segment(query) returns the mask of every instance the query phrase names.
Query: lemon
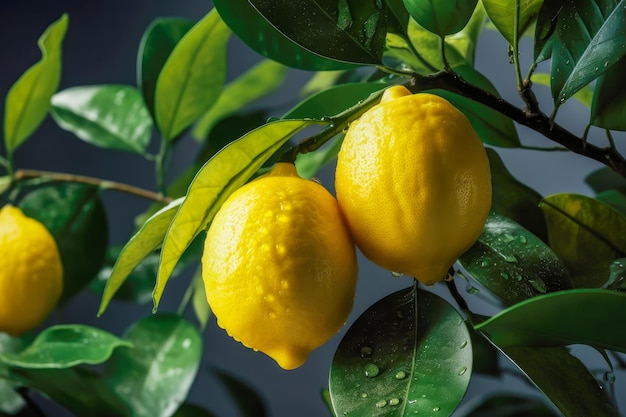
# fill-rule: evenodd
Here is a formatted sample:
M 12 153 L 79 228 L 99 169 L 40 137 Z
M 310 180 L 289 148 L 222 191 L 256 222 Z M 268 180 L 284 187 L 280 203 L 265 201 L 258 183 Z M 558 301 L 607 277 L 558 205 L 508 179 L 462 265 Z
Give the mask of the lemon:
M 346 321 L 354 303 L 357 275 L 356 250 L 335 198 L 320 184 L 299 177 L 292 163 L 278 163 L 269 173 L 241 187 L 227 199 L 216 215 L 207 232 L 202 262 L 202 274 L 208 302 L 220 325 L 231 336 L 246 346 L 263 352 L 272 358 L 284 369 L 293 369 L 302 365 L 312 350 L 323 344 L 339 331 Z
M 43 322 L 56 305 L 63 289 L 63 269 L 56 242 L 46 227 L 38 221 L 24 215 L 20 209 L 11 205 L 7 205 L 0 209 L 0 249 L 2 253 L 0 260 L 0 330 L 14 336 L 20 335 L 35 328 Z
M 431 285 L 443 279 L 456 259 L 474 243 L 480 235 L 491 205 L 491 182 L 489 162 L 482 142 L 465 116 L 446 100 L 435 95 L 423 93 L 413 95 L 404 86 L 392 86 L 385 91 L 380 103 L 369 110 L 350 126 L 340 149 L 336 170 L 336 191 L 337 199 L 355 242 L 366 257 L 383 268 L 415 277 L 421 283 Z

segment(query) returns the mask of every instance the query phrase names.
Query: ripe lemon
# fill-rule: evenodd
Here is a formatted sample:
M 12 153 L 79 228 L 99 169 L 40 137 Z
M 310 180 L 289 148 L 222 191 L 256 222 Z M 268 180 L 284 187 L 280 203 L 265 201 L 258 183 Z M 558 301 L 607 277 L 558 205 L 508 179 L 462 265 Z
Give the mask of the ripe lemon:
M 404 86 L 392 86 L 384 92 L 381 102 L 368 111 L 350 126 L 340 149 L 336 170 L 336 193 L 339 205 L 346 218 L 354 241 L 367 258 L 380 266 L 395 272 L 411 275 L 424 284 L 431 285 L 443 279 L 456 259 L 474 243 L 480 235 L 491 205 L 491 182 L 489 162 L 481 141 L 465 116 L 445 99 L 429 94 L 412 94 Z
M 283 369 L 293 369 L 302 365 L 311 351 L 324 343 L 340 330 L 351 311 L 355 295 L 357 275 L 356 250 L 334 197 L 320 184 L 299 177 L 292 163 L 278 163 L 269 173 L 243 186 L 230 196 L 217 213 L 207 233 L 202 261 L 202 273 L 208 302 L 220 325 L 231 336 L 246 346 L 263 352 L 273 358 Z
M 46 227 L 35 219 L 25 216 L 19 208 L 7 204 L 0 211 L 0 249 L 2 253 L 0 260 L 0 331 L 16 336 L 33 329 L 42 323 L 56 305 L 63 289 L 63 269 L 56 242 Z

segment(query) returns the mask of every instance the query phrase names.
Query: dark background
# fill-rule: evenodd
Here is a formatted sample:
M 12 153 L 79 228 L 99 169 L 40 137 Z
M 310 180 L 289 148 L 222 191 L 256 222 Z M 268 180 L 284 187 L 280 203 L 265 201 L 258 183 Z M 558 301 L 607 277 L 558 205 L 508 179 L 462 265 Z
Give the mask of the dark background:
M 154 18 L 170 16 L 198 19 L 211 9 L 211 3 L 188 0 L 110 0 L 106 2 L 77 0 L 0 0 L 0 114 L 4 114 L 4 99 L 10 87 L 24 71 L 41 57 L 36 41 L 48 25 L 67 12 L 70 20 L 64 43 L 62 89 L 74 86 L 115 83 L 136 85 L 135 68 L 137 50 L 143 32 Z M 251 384 L 265 399 L 272 417 L 300 416 L 312 417 L 329 415 L 320 397 L 320 390 L 327 386 L 328 372 L 334 351 L 341 338 L 341 334 L 313 353 L 305 365 L 294 371 L 283 371 L 269 358 L 242 347 L 230 338 L 211 321 L 204 334 L 205 348 L 204 360 L 190 395 L 191 401 L 202 404 L 220 416 L 237 416 L 237 410 L 228 399 L 227 392 L 209 370 L 214 367 L 228 372 Z M 75 173 L 128 183 L 149 189 L 155 189 L 153 165 L 138 156 L 94 148 L 59 128 L 49 117 L 30 140 L 15 152 L 15 167 Z M 550 153 L 498 150 L 513 174 L 544 195 L 560 192 L 591 193 L 582 181 L 585 175 L 599 166 L 592 161 L 567 153 Z M 95 318 L 100 295 L 87 293 L 70 302 L 64 313 L 64 321 L 99 326 L 119 335 L 138 318 L 151 314 L 151 305 L 138 306 L 114 302 L 102 318 Z M 481 36 L 477 53 L 478 69 L 494 82 L 504 97 L 519 104 L 515 91 L 513 67 L 508 64 L 506 43 L 496 33 L 487 31 Z M 392 279 L 389 273 L 370 264 L 360 257 L 361 272 L 356 302 L 350 322 L 370 305 L 387 294 L 412 284 L 409 278 Z M 133 217 L 147 208 L 148 202 L 136 197 L 108 191 L 103 196 L 109 220 L 110 244 L 124 244 L 134 230 Z M 292 104 L 294 94 L 312 74 L 302 71 L 291 71 L 285 86 L 258 105 L 278 108 Z M 233 37 L 229 51 L 229 79 L 239 75 L 261 58 Z M 528 389 L 512 376 L 498 381 L 475 376 L 468 392 L 468 398 L 485 389 Z M 184 138 L 175 155 L 168 176 L 171 180 L 193 160 L 198 145 L 190 138 Z M 586 109 L 575 103 L 564 105 L 558 120 L 578 133 L 582 132 L 588 118 Z M 175 311 L 188 280 L 183 279 L 168 285 L 159 311 Z M 551 143 L 523 128 L 518 128 L 522 140 L 529 145 L 552 147 Z M 319 174 L 322 181 L 332 192 L 333 166 Z M 50 416 L 65 416 L 69 413 L 42 400 Z M 537 88 L 540 102 L 552 103 L 546 89 Z M 531 49 L 524 43 L 527 52 L 522 58 L 527 66 Z M 592 352 L 587 357 L 597 359 Z

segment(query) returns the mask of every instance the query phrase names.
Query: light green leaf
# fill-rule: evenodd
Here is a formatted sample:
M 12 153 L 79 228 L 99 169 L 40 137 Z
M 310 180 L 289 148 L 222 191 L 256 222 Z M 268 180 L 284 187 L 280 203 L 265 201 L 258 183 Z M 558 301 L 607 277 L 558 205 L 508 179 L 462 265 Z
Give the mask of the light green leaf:
M 296 133 L 305 127 L 321 123 L 310 120 L 280 120 L 259 127 L 223 148 L 200 169 L 191 184 L 186 197 L 171 223 L 164 240 L 161 255 L 161 260 L 153 297 L 155 311 L 157 307 L 166 284 L 179 259 L 187 247 L 200 232 L 208 227 L 217 211 L 228 196 L 247 181 L 262 165 L 272 155 Z
M 193 278 L 193 285 L 192 306 L 197 320 L 198 320 L 200 329 L 205 329 L 211 315 L 211 309 L 207 300 L 201 273 L 202 273 L 201 268 L 198 268 Z
M 429 0 L 404 0 L 404 3 L 412 18 L 422 26 L 431 32 L 442 37 L 458 32 L 466 26 L 477 4 L 477 0 L 449 0 L 445 1 Z
M 89 326 L 77 324 L 52 326 L 42 331 L 28 347 L 18 353 L 7 353 L 0 355 L 0 361 L 8 366 L 30 369 L 57 369 L 68 368 L 83 364 L 99 364 L 107 361 L 115 349 L 122 346 L 131 346 L 131 344 L 101 329 Z
M 295 163 L 298 174 L 304 178 L 310 179 L 323 167 L 335 159 L 341 147 L 343 139 L 343 134 L 342 136 L 334 139 L 323 147 L 313 152 L 298 155 Z
M 42 56 L 41 60 L 28 69 L 13 85 L 7 94 L 5 104 L 4 137 L 6 149 L 10 153 L 22 143 L 37 129 L 48 113 L 50 106 L 50 99 L 57 89 L 60 81 L 61 73 L 61 48 L 68 24 L 68 16 L 64 14 L 61 18 L 49 26 L 39 39 L 38 43 Z
M 112 270 L 111 275 L 107 282 L 98 312 L 99 315 L 103 314 L 112 298 L 136 266 L 151 253 L 161 245 L 166 234 L 168 228 L 177 211 L 184 201 L 184 198 L 179 198 L 160 210 L 150 217 L 127 243 L 122 249 Z
M 73 133 L 82 140 L 100 147 L 138 153 L 144 155 L 152 133 L 153 123 L 140 92 L 135 87 L 120 85 L 102 85 L 98 86 L 74 87 L 59 92 L 52 97 L 52 115 L 60 127 Z
M 490 20 L 497 29 L 504 37 L 510 45 L 516 44 L 515 40 L 522 36 L 537 15 L 544 0 L 482 0 L 485 9 Z M 516 3 L 519 3 L 519 14 L 518 31 L 516 35 L 515 31 L 515 15 Z
M 264 60 L 226 86 L 223 90 L 216 103 L 202 116 L 193 129 L 193 136 L 200 141 L 204 141 L 209 133 L 216 123 L 225 117 L 234 113 L 250 103 L 276 90 L 283 82 L 287 74 L 287 67 L 274 61 L 268 60 Z
M 177 44 L 164 65 L 158 78 L 155 91 L 155 109 L 157 125 L 165 140 L 172 140 L 202 115 L 217 101 L 226 77 L 226 45 L 231 33 L 214 9 L 191 28 Z
M 17 414 L 25 405 L 25 401 L 14 389 L 20 385 L 7 378 L 0 378 L 0 414 L 5 413 L 11 415 Z M 0 333 L 0 354 L 10 354 L 18 352 L 24 349 L 28 342 L 25 337 L 13 337 L 5 333 Z M 0 369 L 3 376 L 7 371 L 6 367 L 0 360 Z
M 131 407 L 133 417 L 169 417 L 176 411 L 186 398 L 199 367 L 202 354 L 202 338 L 194 326 L 177 315 L 170 314 L 152 316 L 142 319 L 129 328 L 124 337 L 134 347 L 117 350 L 105 366 L 105 379 L 114 390 Z

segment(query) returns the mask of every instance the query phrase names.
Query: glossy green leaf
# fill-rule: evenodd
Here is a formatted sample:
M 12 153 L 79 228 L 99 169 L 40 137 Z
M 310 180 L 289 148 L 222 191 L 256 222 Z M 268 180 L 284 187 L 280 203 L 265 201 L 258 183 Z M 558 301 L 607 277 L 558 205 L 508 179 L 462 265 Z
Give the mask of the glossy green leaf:
M 463 63 L 473 67 L 475 59 L 475 53 L 479 37 L 485 27 L 486 17 L 486 13 L 481 1 L 476 6 L 470 19 L 466 26 L 460 31 L 451 35 L 446 36 L 445 41 L 447 46 L 454 48 L 454 51 L 458 53 L 463 60 Z M 461 65 L 460 63 L 452 65 L 455 66 Z
M 165 140 L 172 140 L 205 113 L 217 100 L 221 92 L 226 76 L 226 45 L 231 32 L 214 9 L 190 29 L 176 45 L 169 56 L 161 71 L 157 81 L 154 95 L 156 120 L 159 129 Z
M 620 213 L 624 216 L 626 216 L 626 190 L 609 190 L 598 193 L 595 198 L 611 207 Z
M 108 360 L 116 348 L 123 346 L 131 346 L 131 344 L 99 328 L 77 324 L 51 326 L 42 331 L 28 347 L 18 353 L 0 354 L 0 361 L 10 366 L 31 369 L 57 369 L 73 367 L 82 364 L 100 364 Z
M 614 189 L 626 191 L 626 179 L 608 167 L 600 168 L 592 172 L 585 177 L 585 183 L 588 185 L 597 193 Z
M 622 131 L 626 131 L 626 84 L 623 76 L 626 69 L 626 58 L 623 58 L 609 69 L 600 77 L 596 86 L 591 107 L 591 124 L 606 129 Z
M 570 289 L 572 285 L 568 277 L 567 271 L 555 254 L 543 241 L 513 221 L 499 214 L 492 212 L 487 219 L 482 235 L 479 239 L 459 260 L 464 268 L 480 283 L 507 304 L 514 304 L 538 295 L 561 290 Z
M 572 98 L 578 101 L 582 104 L 588 108 L 591 108 L 594 94 L 594 89 L 587 85 L 583 87 L 572 96 Z M 550 75 L 545 73 L 536 73 L 536 72 L 532 74 L 531 80 L 535 84 L 544 85 L 542 86 L 550 87 Z
M 50 230 L 58 245 L 64 272 L 64 286 L 60 302 L 65 302 L 85 288 L 94 278 L 104 263 L 108 241 L 108 224 L 105 210 L 97 187 L 75 183 L 52 183 L 36 189 L 25 196 L 18 204 L 26 215 L 35 218 L 41 222 Z
M 269 123 L 247 134 L 225 147 L 206 163 L 198 172 L 191 184 L 186 197 L 173 219 L 163 242 L 159 269 L 153 297 L 156 310 L 166 284 L 179 259 L 195 237 L 209 225 L 217 211 L 228 196 L 247 181 L 263 164 L 271 156 L 298 131 L 317 122 L 310 120 L 287 120 Z
M 579 289 L 553 293 L 535 297 L 510 307 L 476 326 L 477 330 L 486 332 L 497 346 L 554 346 L 576 344 L 583 344 L 620 352 L 626 352 L 626 332 L 612 324 L 626 321 L 626 294 L 602 289 Z
M 142 37 L 139 48 L 137 60 L 137 84 L 142 92 L 147 108 L 154 117 L 154 111 L 155 91 L 159 75 L 169 56 L 177 44 L 195 23 L 191 20 L 180 18 L 158 18 L 149 25 Z
M 11 377 L 24 385 L 41 392 L 76 416 L 105 417 L 121 417 L 132 416 L 128 407 L 106 383 L 100 375 L 87 368 L 79 367 L 60 369 L 30 369 L 12 368 Z
M 174 201 L 151 216 L 131 238 L 122 249 L 112 270 L 109 278 L 106 284 L 98 312 L 99 315 L 103 314 L 111 300 L 131 273 L 145 258 L 162 244 L 169 226 L 177 211 L 182 204 L 185 198 L 181 198 Z
M 626 54 L 626 27 L 623 23 L 626 19 L 626 0 L 594 0 L 584 1 L 569 0 L 561 2 L 544 2 L 538 16 L 535 39 L 535 63 L 551 58 L 551 88 L 555 106 L 559 106 L 581 88 L 600 76 Z
M 490 145 L 501 147 L 516 147 L 520 146 L 518 135 L 512 120 L 493 109 L 466 97 L 442 90 L 432 90 L 431 92 L 445 98 L 466 115 L 475 130 L 483 142 Z M 455 71 L 463 77 L 466 81 L 487 91 L 499 97 L 498 92 L 488 79 L 472 67 L 464 65 L 455 68 Z
M 225 387 L 239 409 L 242 417 L 265 417 L 267 413 L 265 405 L 258 393 L 247 383 L 225 372 L 217 370 L 215 373 L 216 375 Z
M 284 81 L 287 74 L 287 68 L 281 64 L 274 61 L 264 60 L 230 83 L 224 88 L 216 103 L 202 116 L 193 129 L 193 134 L 196 139 L 204 141 L 211 130 L 217 122 L 241 109 L 246 105 L 276 90 Z
M 626 236 L 623 232 L 626 228 L 626 217 L 609 206 L 591 198 L 580 195 L 563 193 L 546 197 L 540 204 L 547 221 L 549 242 L 551 247 L 563 262 L 571 275 L 574 286 L 578 288 L 599 288 L 606 282 L 609 276 L 609 266 L 616 258 L 622 258 L 626 256 Z
M 482 0 L 485 9 L 490 20 L 501 34 L 502 34 L 509 44 L 513 45 L 518 38 L 524 33 L 537 15 L 544 0 Z M 515 34 L 515 25 L 516 3 L 519 3 L 519 11 L 518 32 Z
M 442 37 L 458 32 L 464 28 L 468 22 L 477 4 L 477 0 L 450 0 L 446 1 L 426 0 L 404 0 L 404 3 L 412 18 L 423 27 L 435 34 Z
M 144 154 L 151 137 L 153 125 L 151 117 L 138 90 L 131 86 L 119 85 L 102 85 L 98 86 L 73 87 L 55 94 L 52 98 L 52 116 L 60 127 L 73 133 L 79 138 L 93 145 L 105 148 Z
M 366 310 L 354 323 L 346 333 L 335 354 L 330 373 L 330 393 L 336 415 L 373 416 L 387 416 L 432 415 L 436 412 L 443 416 L 451 415 L 465 394 L 472 372 L 472 351 L 469 332 L 458 312 L 444 300 L 429 292 L 408 288 L 394 293 L 384 298 Z
M 69 18 L 65 13 L 60 19 L 50 25 L 37 41 L 42 55 L 41 59 L 27 70 L 13 85 L 8 92 L 5 100 L 4 139 L 6 149 L 11 152 L 27 139 L 39 126 L 46 116 L 50 108 L 50 99 L 57 89 L 61 78 L 61 52 L 62 44 L 68 25 Z
M 542 348 L 515 346 L 499 348 L 557 408 L 564 417 L 618 417 L 618 413 L 614 408 L 606 392 L 581 361 L 569 353 L 564 347 L 548 347 Z
M 202 272 L 201 268 L 198 268 L 193 278 L 193 284 L 192 305 L 195 316 L 199 323 L 199 327 L 201 330 L 205 329 L 209 321 L 212 312 L 207 300 L 204 285 L 201 274 Z
M 409 20 L 410 16 L 404 4 L 403 0 L 384 0 L 384 6 L 386 7 L 386 11 L 388 22 L 387 31 L 392 32 L 406 34 Z
M 337 70 L 355 67 L 353 65 L 324 58 L 294 43 L 263 18 L 247 0 L 213 0 L 214 5 L 222 18 L 235 34 L 252 49 L 261 55 L 293 68 L 315 71 Z
M 202 338 L 194 326 L 175 314 L 149 316 L 131 325 L 124 338 L 134 347 L 117 350 L 106 365 L 105 375 L 108 382 L 119 396 L 125 400 L 132 410 L 133 417 L 168 417 L 176 411 L 186 398 L 199 366 L 202 353 Z
M 502 160 L 495 150 L 486 147 L 487 154 L 490 162 L 493 195 L 492 198 L 492 210 L 505 216 L 515 221 L 541 239 L 547 242 L 547 230 L 545 220 L 542 212 L 538 205 L 543 198 L 539 193 L 517 180 L 507 169 Z
M 303 178 L 312 179 L 318 171 L 336 158 L 341 147 L 343 137 L 339 138 L 336 138 L 328 144 L 316 151 L 298 155 L 295 163 L 298 174 Z
M 490 393 L 484 394 L 479 398 L 480 402 L 474 400 L 469 408 L 455 414 L 455 416 L 462 417 L 492 417 L 496 416 L 501 417 L 559 417 L 552 408 L 547 405 L 546 402 L 534 397 L 526 397 L 516 394 L 500 394 L 494 395 Z
M 175 413 L 174 413 L 172 417 L 215 417 L 215 415 L 207 410 L 197 405 L 189 403 L 183 403 Z
M 349 63 L 379 65 L 381 61 L 387 28 L 386 16 L 381 2 L 363 2 L 359 0 L 345 0 L 334 2 L 315 0 L 303 0 L 295 2 L 288 0 L 249 0 L 256 10 L 279 31 L 298 45 L 323 57 Z
M 5 413 L 9 415 L 14 415 L 25 406 L 25 401 L 15 390 L 17 385 L 14 381 L 4 378 L 0 378 L 0 414 Z M 24 349 L 28 342 L 24 337 L 13 337 L 5 333 L 0 333 L 0 355 L 16 353 Z M 0 374 L 4 375 L 8 372 L 5 364 L 0 361 Z
M 484 335 L 474 331 L 470 331 L 470 337 L 473 353 L 473 372 L 496 377 L 500 376 L 502 372 L 500 365 L 500 353 Z

